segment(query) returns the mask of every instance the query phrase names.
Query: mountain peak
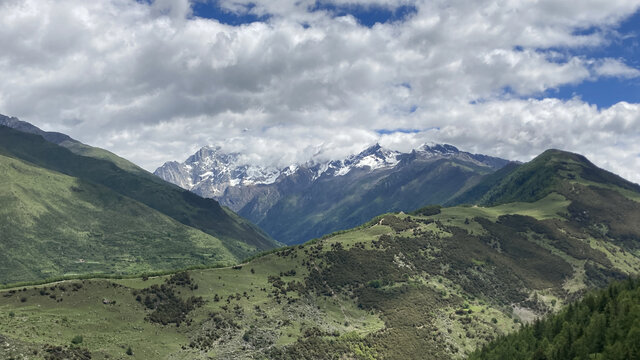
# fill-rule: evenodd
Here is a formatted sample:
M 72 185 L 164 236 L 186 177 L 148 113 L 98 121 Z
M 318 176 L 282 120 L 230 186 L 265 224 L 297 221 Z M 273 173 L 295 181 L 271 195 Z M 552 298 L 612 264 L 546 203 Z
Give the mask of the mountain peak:
M 156 170 L 154 174 L 168 181 L 206 197 L 220 197 L 229 186 L 244 185 L 266 184 L 273 183 L 280 174 L 279 170 L 273 167 L 265 167 L 249 164 L 243 161 L 240 153 L 225 153 L 220 146 L 214 145 L 208 145 L 201 148 L 182 163 L 168 162 Z
M 46 141 L 56 144 L 60 144 L 66 141 L 75 143 L 79 143 L 78 141 L 68 136 L 68 135 L 56 132 L 50 132 L 44 131 L 30 123 L 22 121 L 15 117 L 11 117 L 0 114 L 0 125 L 8 127 L 23 132 L 42 136 Z
M 426 152 L 443 155 L 450 154 L 455 154 L 460 152 L 459 149 L 452 145 L 448 144 L 425 143 L 418 148 L 418 152 Z
M 619 176 L 598 167 L 582 155 L 557 149 L 548 149 L 529 162 L 516 167 L 506 176 L 483 196 L 481 202 L 488 205 L 520 201 L 530 202 L 538 200 L 553 192 L 558 192 L 566 182 L 581 182 L 587 184 L 600 184 L 607 187 L 615 187 L 640 193 L 640 185 L 627 181 Z
M 358 156 L 366 156 L 374 154 L 378 152 L 383 149 L 381 145 L 380 144 L 376 142 L 375 144 L 370 146 L 364 150 L 359 153 Z
M 339 176 L 348 174 L 353 168 L 364 168 L 368 167 L 371 171 L 383 167 L 390 167 L 395 166 L 398 162 L 398 156 L 400 152 L 391 150 L 384 148 L 378 143 L 376 143 L 356 155 L 351 155 L 344 160 L 340 169 L 334 174 Z
M 504 165 L 507 161 L 482 155 L 477 155 L 461 152 L 453 145 L 428 143 L 413 151 L 411 155 L 388 149 L 376 143 L 359 152 L 340 160 L 318 161 L 312 159 L 303 164 L 296 163 L 280 168 L 251 164 L 245 161 L 241 153 L 225 153 L 220 146 L 210 145 L 203 147 L 183 163 L 168 162 L 154 172 L 157 176 L 205 197 L 222 198 L 229 187 L 242 186 L 270 185 L 292 176 L 300 171 L 304 178 L 312 182 L 319 178 L 324 178 L 344 176 L 356 169 L 361 173 L 394 168 L 400 163 L 406 164 L 414 160 L 429 161 L 443 157 L 461 157 L 478 165 L 496 169 Z M 232 208 L 237 210 L 237 203 Z

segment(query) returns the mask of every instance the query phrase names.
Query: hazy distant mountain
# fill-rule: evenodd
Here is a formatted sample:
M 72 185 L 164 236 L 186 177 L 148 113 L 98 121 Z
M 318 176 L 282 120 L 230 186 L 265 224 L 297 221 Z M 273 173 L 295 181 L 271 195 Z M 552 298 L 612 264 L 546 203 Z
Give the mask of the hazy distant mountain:
M 411 210 L 429 203 L 445 203 L 460 192 L 475 184 L 483 175 L 491 173 L 507 164 L 507 160 L 460 151 L 452 145 L 426 144 L 407 154 L 387 149 L 376 144 L 344 159 L 323 162 L 311 161 L 304 164 L 292 164 L 281 169 L 251 165 L 242 161 L 242 153 L 224 153 L 219 147 L 205 147 L 182 163 L 168 162 L 154 172 L 159 177 L 206 197 L 211 197 L 259 225 L 273 237 L 286 243 L 299 243 L 335 231 L 355 226 L 378 214 L 390 211 Z
M 53 143 L 58 144 L 62 143 L 66 141 L 74 142 L 78 142 L 67 135 L 57 132 L 48 132 L 44 131 L 37 127 L 27 122 L 22 121 L 15 117 L 10 117 L 0 114 L 0 125 L 12 128 L 23 132 L 42 136 L 46 140 Z

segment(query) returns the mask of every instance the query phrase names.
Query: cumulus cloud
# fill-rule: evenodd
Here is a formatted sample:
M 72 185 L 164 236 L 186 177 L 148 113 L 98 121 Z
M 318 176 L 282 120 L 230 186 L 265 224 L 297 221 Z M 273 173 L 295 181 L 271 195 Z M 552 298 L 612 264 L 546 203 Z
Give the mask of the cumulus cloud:
M 617 59 L 606 58 L 596 62 L 594 69 L 596 76 L 608 76 L 612 77 L 633 78 L 640 77 L 640 70 L 630 67 L 625 64 L 621 61 Z
M 639 9 L 635 0 L 537 1 L 463 1 L 375 0 L 377 5 L 393 9 L 402 5 L 415 7 L 416 11 L 400 21 L 365 27 L 353 15 L 338 15 L 330 11 L 311 11 L 316 1 L 254 0 L 221 0 L 216 3 L 230 12 L 269 16 L 267 21 L 235 26 L 197 17 L 189 0 L 157 0 L 149 2 L 126 0 L 85 1 L 7 0 L 0 3 L 0 113 L 19 117 L 47 129 L 66 132 L 81 141 L 113 151 L 151 170 L 169 160 L 181 160 L 205 144 L 221 144 L 230 150 L 245 152 L 252 162 L 285 166 L 288 162 L 342 157 L 375 142 L 405 150 L 424 141 L 448 142 L 468 150 L 525 161 L 550 146 L 584 153 L 598 164 L 640 182 L 640 113 L 639 104 L 620 103 L 604 110 L 580 100 L 540 99 L 547 90 L 606 77 L 638 78 L 640 71 L 619 58 L 593 58 L 580 53 L 580 49 L 598 48 L 616 39 L 615 25 Z M 379 129 L 418 129 L 417 133 L 378 134 Z M 366 4 L 355 0 L 334 0 L 336 6 Z

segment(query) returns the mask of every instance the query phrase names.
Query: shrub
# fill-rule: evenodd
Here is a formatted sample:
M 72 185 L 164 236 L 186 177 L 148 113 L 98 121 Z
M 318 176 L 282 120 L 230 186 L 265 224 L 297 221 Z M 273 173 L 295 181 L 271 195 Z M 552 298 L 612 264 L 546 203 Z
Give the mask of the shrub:
M 414 215 L 431 216 L 435 215 L 440 214 L 442 206 L 438 205 L 428 205 L 412 212 L 411 214 Z
M 82 343 L 83 341 L 83 336 L 79 335 L 76 335 L 71 341 L 72 344 L 77 345 Z
M 141 290 L 145 295 L 143 303 L 145 307 L 154 311 L 147 317 L 148 320 L 166 325 L 170 323 L 174 323 L 179 326 L 185 319 L 187 314 L 204 303 L 204 300 L 200 297 L 191 297 L 184 300 L 176 294 L 173 287 L 162 284 L 161 286 L 153 285 L 149 288 Z
M 180 286 L 187 286 L 192 284 L 192 281 L 189 273 L 185 271 L 180 272 L 174 274 L 174 275 L 169 278 L 166 282 L 169 284 Z

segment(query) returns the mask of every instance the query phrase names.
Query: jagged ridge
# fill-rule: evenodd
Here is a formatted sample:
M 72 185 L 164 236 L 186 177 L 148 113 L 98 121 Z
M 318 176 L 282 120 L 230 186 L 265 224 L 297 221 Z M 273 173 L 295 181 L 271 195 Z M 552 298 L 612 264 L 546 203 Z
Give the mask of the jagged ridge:
M 444 203 L 459 192 L 475 184 L 482 175 L 490 173 L 506 164 L 507 160 L 464 152 L 451 145 L 426 144 L 408 153 L 399 153 L 376 144 L 344 159 L 320 162 L 312 160 L 304 164 L 294 164 L 279 170 L 242 163 L 242 154 L 226 154 L 217 147 L 205 147 L 182 164 L 171 162 L 158 169 L 155 173 L 165 179 L 202 195 L 212 197 L 260 226 L 277 240 L 287 243 L 298 243 L 335 231 L 355 226 L 378 214 L 390 211 L 412 210 L 427 203 Z

